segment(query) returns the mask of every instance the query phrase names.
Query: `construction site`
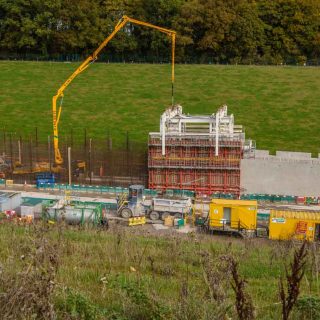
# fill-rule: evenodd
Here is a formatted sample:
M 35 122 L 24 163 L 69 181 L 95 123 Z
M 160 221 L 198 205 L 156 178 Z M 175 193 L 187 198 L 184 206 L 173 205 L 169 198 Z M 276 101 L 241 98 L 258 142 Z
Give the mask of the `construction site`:
M 285 209 L 290 212 L 318 212 L 320 193 L 319 179 L 320 158 L 312 158 L 310 154 L 277 151 L 276 156 L 270 156 L 268 151 L 256 149 L 256 142 L 246 137 L 244 127 L 236 122 L 236 117 L 228 112 L 227 105 L 212 107 L 212 114 L 185 114 L 181 105 L 175 103 L 175 31 L 123 16 L 110 34 L 101 44 L 69 77 L 59 88 L 52 98 L 53 135 L 48 136 L 45 143 L 39 137 L 38 128 L 26 138 L 4 129 L 0 143 L 0 175 L 2 188 L 14 192 L 28 188 L 41 194 L 34 197 L 36 202 L 54 200 L 58 201 L 41 212 L 48 218 L 60 221 L 61 215 L 74 222 L 83 223 L 89 220 L 98 224 L 114 218 L 130 220 L 130 224 L 145 224 L 148 218 L 154 225 L 164 223 L 170 226 L 184 226 L 189 223 L 192 230 L 199 225 L 202 229 L 232 232 L 242 236 L 264 234 L 273 238 L 269 233 L 269 226 L 273 221 L 271 210 Z M 99 54 L 114 36 L 128 24 L 154 29 L 166 35 L 171 40 L 171 104 L 159 114 L 159 131 L 146 133 L 145 144 L 135 142 L 127 131 L 121 146 L 113 147 L 111 134 L 99 139 L 92 139 L 84 128 L 83 137 L 74 137 L 73 132 L 60 136 L 59 125 L 65 91 L 75 78 L 98 59 Z M 84 203 L 78 206 L 85 192 L 106 200 L 102 201 L 113 213 L 106 218 L 97 208 Z M 258 214 L 258 203 L 267 217 L 262 226 L 266 231 L 259 233 Z M 319 238 L 318 231 L 310 236 L 305 228 L 305 237 L 314 240 Z M 221 202 L 221 209 L 211 209 L 217 198 Z M 10 218 L 10 211 L 24 206 L 22 202 L 7 210 Z M 240 215 L 242 206 L 249 206 L 249 212 Z M 290 236 L 300 235 L 301 227 L 297 228 Z M 27 206 L 32 196 L 25 194 Z M 295 218 L 299 227 L 303 218 Z M 237 213 L 233 219 L 232 211 L 233 205 Z M 317 223 L 315 218 L 307 218 L 313 223 Z M 69 217 L 74 212 L 75 220 Z M 31 220 L 40 216 L 31 215 Z M 48 193 L 45 197 L 40 192 Z M 49 193 L 58 194 L 53 197 Z
M 8 110 L 0 121 L 0 288 L 0 319 L 41 319 L 136 320 L 159 319 L 187 320 L 236 319 L 243 320 L 266 319 L 320 319 L 320 153 L 314 153 L 318 148 L 287 151 L 300 140 L 299 125 L 307 127 L 309 122 L 301 120 L 303 112 L 297 114 L 291 92 L 282 117 L 279 112 L 272 115 L 272 121 L 263 126 L 265 113 L 263 94 L 265 83 L 261 81 L 258 96 L 253 85 L 262 69 L 250 67 L 250 71 L 257 74 L 253 81 L 242 84 L 248 73 L 243 65 L 225 79 L 226 66 L 220 70 L 225 89 L 219 99 L 211 99 L 209 93 L 199 96 L 195 93 L 207 87 L 215 93 L 221 88 L 216 83 L 201 79 L 191 65 L 189 79 L 177 73 L 181 86 L 176 85 L 176 31 L 123 15 L 117 23 L 102 27 L 110 32 L 97 48 L 78 65 L 65 61 L 64 65 L 53 61 L 44 65 L 48 74 L 59 68 L 69 75 L 63 80 L 35 72 L 30 76 L 41 80 L 48 110 L 37 119 L 22 101 L 16 112 Z M 163 47 L 169 44 L 169 57 L 161 71 L 165 76 L 162 84 L 152 68 L 148 78 L 136 73 L 142 65 L 131 62 L 123 61 L 121 73 L 114 72 L 121 64 L 110 65 L 103 59 L 93 67 L 111 40 L 121 31 L 120 42 L 135 36 L 145 36 L 141 28 L 151 29 L 154 33 L 145 45 L 153 47 L 163 35 Z M 292 144 L 288 147 L 280 141 L 285 117 L 293 128 Z M 19 117 L 22 112 L 23 121 L 30 120 L 24 131 L 15 122 L 7 123 L 11 117 Z M 24 82 L 27 94 L 39 95 L 39 87 L 29 80 L 30 86 Z M 283 72 L 282 65 L 274 73 L 274 87 L 282 91 L 277 72 Z M 70 28 L 59 15 L 58 34 Z M 202 70 L 204 77 L 210 72 L 217 72 L 221 66 Z M 241 89 L 251 86 L 243 95 L 242 105 L 238 104 Z M 246 105 L 249 94 L 254 96 L 254 106 Z M 17 77 L 18 85 L 27 73 L 23 71 Z M 183 85 L 191 78 L 190 93 Z M 91 89 L 93 93 L 84 104 L 84 97 Z M 134 79 L 122 87 L 125 77 Z M 128 41 L 123 47 L 138 48 Z M 78 9 L 85 9 L 84 3 L 76 3 Z M 125 58 L 124 49 L 115 52 Z M 104 7 L 117 5 L 102 1 Z M 240 8 L 251 14 L 249 6 Z M 261 131 L 260 142 L 254 135 Z M 105 79 L 115 81 L 114 88 Z M 271 144 L 259 144 L 263 138 Z M 234 16 L 242 18 L 240 9 Z M 3 101 L 9 105 L 11 100 L 5 97 Z M 237 72 L 243 67 L 242 79 Z M 55 91 L 44 82 L 49 80 Z M 99 66 L 101 73 L 94 78 Z M 65 98 L 74 94 L 75 100 Z M 142 87 L 136 96 L 131 94 Z M 271 104 L 278 103 L 275 96 Z M 274 146 L 285 150 L 267 148 Z M 38 95 L 34 101 L 40 104 Z
M 320 223 L 317 218 L 320 213 L 320 198 L 317 194 L 317 187 L 305 188 L 298 172 L 295 179 L 300 179 L 297 189 L 291 189 L 293 184 L 285 180 L 281 182 L 281 171 L 293 170 L 300 165 L 300 173 L 306 177 L 305 171 L 315 170 L 314 176 L 309 178 L 308 187 L 312 179 L 316 180 L 320 161 L 302 153 L 278 152 L 276 156 L 270 156 L 266 151 L 256 150 L 255 141 L 246 138 L 243 126 L 235 124 L 234 115 L 229 114 L 226 104 L 210 115 L 196 115 L 184 114 L 181 105 L 175 105 L 166 109 L 160 117 L 159 132 L 149 132 L 147 146 L 138 148 L 126 135 L 123 150 L 112 150 L 112 137 L 98 143 L 85 135 L 83 145 L 67 141 L 58 148 L 48 139 L 47 145 L 31 139 L 24 141 L 21 137 L 16 141 L 12 135 L 4 132 L 1 147 L 2 158 L 0 187 L 3 191 L 2 210 L 5 219 L 21 219 L 29 223 L 39 220 L 59 223 L 63 221 L 72 225 L 107 225 L 112 221 L 119 221 L 129 226 L 149 225 L 155 230 L 166 230 L 172 228 L 178 232 L 187 233 L 197 231 L 232 235 L 244 238 L 261 237 L 280 240 L 303 240 L 316 241 L 320 239 Z M 265 193 L 257 182 L 260 176 L 268 174 L 268 178 L 261 177 L 261 181 L 271 181 L 269 186 L 264 183 Z M 267 190 L 274 189 L 274 185 L 286 193 L 270 194 Z M 253 180 L 251 170 L 255 170 Z M 247 192 L 250 187 L 253 192 Z

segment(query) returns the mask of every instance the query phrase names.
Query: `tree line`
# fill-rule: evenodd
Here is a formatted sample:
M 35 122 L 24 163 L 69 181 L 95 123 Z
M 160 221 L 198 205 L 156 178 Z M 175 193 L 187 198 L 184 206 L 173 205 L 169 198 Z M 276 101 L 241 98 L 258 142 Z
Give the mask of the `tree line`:
M 60 57 L 70 59 L 81 59 L 95 49 L 112 30 L 121 16 L 125 15 L 177 31 L 177 63 L 228 63 L 251 64 L 320 64 L 320 0 L 314 0 L 0 0 L 0 58 L 36 57 L 40 59 L 56 59 Z M 103 52 L 101 60 L 121 61 L 166 62 L 170 60 L 170 39 L 157 31 L 139 26 L 129 25 L 118 33 Z

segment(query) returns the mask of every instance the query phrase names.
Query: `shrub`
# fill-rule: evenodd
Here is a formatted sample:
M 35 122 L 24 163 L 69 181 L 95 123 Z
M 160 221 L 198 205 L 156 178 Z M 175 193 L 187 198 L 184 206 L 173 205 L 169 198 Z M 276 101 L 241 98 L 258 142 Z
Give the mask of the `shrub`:
M 299 318 L 300 319 L 320 319 L 320 297 L 312 296 L 303 296 L 298 299 L 298 300 L 296 304 L 296 308 L 298 312 Z

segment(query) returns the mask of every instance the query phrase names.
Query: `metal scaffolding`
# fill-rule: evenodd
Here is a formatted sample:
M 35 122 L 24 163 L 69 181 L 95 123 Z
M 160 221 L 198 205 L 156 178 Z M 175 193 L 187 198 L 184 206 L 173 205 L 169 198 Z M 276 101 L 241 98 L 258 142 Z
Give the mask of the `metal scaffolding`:
M 178 189 L 191 190 L 201 194 L 211 194 L 215 192 L 231 193 L 239 195 L 240 191 L 240 162 L 245 153 L 252 154 L 253 144 L 247 140 L 241 126 L 235 126 L 233 115 L 227 115 L 227 105 L 220 108 L 217 113 L 209 116 L 192 116 L 182 114 L 182 106 L 175 106 L 166 110 L 160 118 L 160 132 L 154 133 L 149 133 L 148 156 L 149 188 L 162 190 L 171 189 Z

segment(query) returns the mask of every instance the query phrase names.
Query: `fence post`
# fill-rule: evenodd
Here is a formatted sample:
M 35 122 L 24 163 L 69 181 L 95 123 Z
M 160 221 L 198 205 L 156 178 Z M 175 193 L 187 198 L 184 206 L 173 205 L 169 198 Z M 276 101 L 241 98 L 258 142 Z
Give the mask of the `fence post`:
M 73 128 L 71 128 L 71 133 L 70 131 L 71 139 L 71 147 L 73 147 Z
M 91 155 L 92 149 L 91 151 L 92 145 L 92 140 L 90 137 L 89 144 L 89 176 L 90 186 L 92 183 L 92 166 L 91 159 Z
M 86 151 L 87 148 L 87 130 L 85 127 L 84 132 L 84 147 Z
M 30 162 L 30 170 L 32 173 L 33 161 L 32 155 L 33 157 L 32 150 L 32 138 L 30 134 L 29 139 L 29 146 Z
M 21 136 L 18 140 L 18 159 L 20 166 L 22 162 L 21 157 Z
M 22 136 L 19 137 L 20 143 L 21 152 L 21 156 L 20 160 L 19 160 L 21 164 L 24 162 L 23 147 L 23 141 Z
M 126 131 L 126 175 L 129 176 L 129 133 L 130 132 Z
M 3 138 L 4 150 L 5 156 L 6 154 L 6 135 L 5 126 L 3 129 Z
M 68 147 L 68 180 L 70 188 L 71 186 L 71 175 L 72 177 L 71 170 L 72 172 L 71 167 L 71 147 Z
M 51 165 L 51 137 L 49 134 L 48 139 L 48 158 L 49 166 L 49 170 L 51 173 L 51 168 L 52 170 Z
M 14 168 L 13 161 L 14 163 L 13 158 L 13 152 L 12 137 L 12 133 L 10 133 L 10 150 L 11 166 L 11 178 L 13 178 L 13 172 Z
M 109 151 L 112 151 L 112 137 L 110 134 L 108 139 L 109 139 L 108 145 Z
M 126 131 L 126 149 L 128 152 L 129 148 L 129 133 L 130 132 Z
M 38 160 L 38 129 L 39 128 L 35 127 L 35 158 L 37 162 Z

